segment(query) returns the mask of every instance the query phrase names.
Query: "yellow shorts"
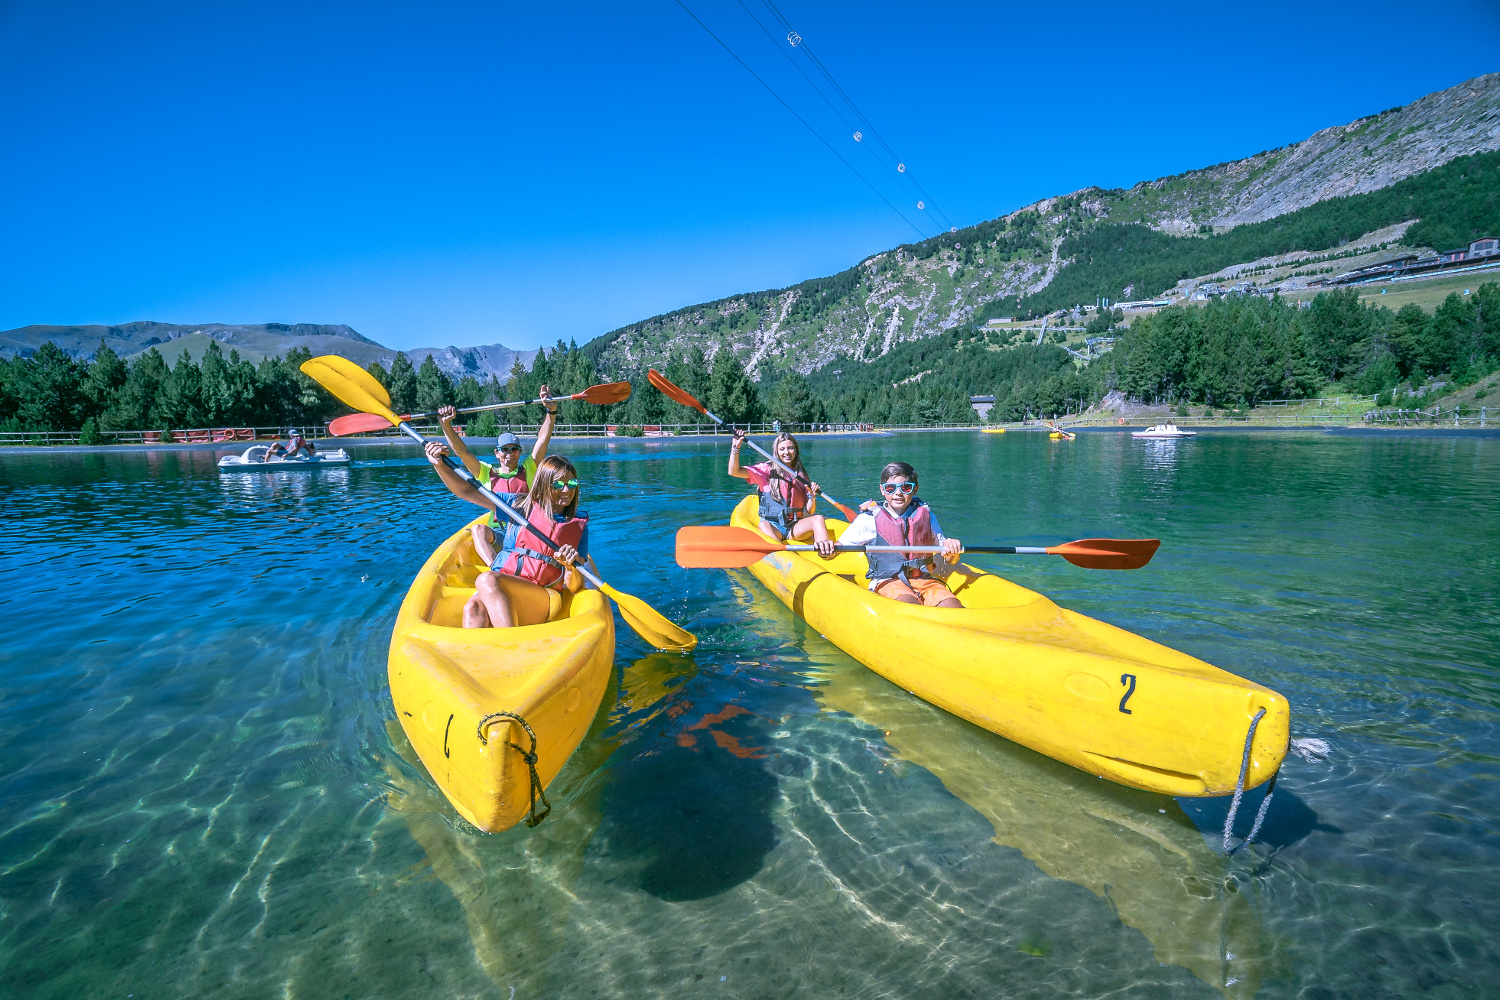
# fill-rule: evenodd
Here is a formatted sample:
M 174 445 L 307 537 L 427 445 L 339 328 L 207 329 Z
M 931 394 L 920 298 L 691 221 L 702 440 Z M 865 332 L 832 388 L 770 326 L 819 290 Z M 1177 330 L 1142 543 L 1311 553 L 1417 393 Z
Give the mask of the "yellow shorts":
M 889 599 L 914 598 L 919 603 L 929 606 L 935 606 L 946 600 L 957 598 L 940 580 L 924 577 L 909 577 L 909 582 L 904 582 L 899 578 L 893 578 L 880 582 L 874 589 L 875 594 Z

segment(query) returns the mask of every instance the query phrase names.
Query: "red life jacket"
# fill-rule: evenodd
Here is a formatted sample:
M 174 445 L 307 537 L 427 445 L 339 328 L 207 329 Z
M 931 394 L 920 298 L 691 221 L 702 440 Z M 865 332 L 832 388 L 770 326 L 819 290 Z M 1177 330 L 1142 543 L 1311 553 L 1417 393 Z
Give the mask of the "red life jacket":
M 501 473 L 497 468 L 492 466 L 490 485 L 491 491 L 502 495 L 511 494 L 525 494 L 529 488 L 526 473 L 525 460 L 518 465 L 516 472 L 508 475 Z
M 893 515 L 883 503 L 873 513 L 879 543 L 887 545 L 938 545 L 931 523 L 930 509 L 925 503 L 913 495 L 911 502 L 901 516 Z M 865 578 L 872 580 L 928 576 L 933 554 L 917 552 L 867 552 L 868 569 Z
M 550 539 L 559 547 L 566 544 L 581 548 L 588 523 L 588 515 L 580 511 L 574 517 L 559 521 L 548 515 L 540 506 L 533 506 L 527 516 L 528 526 L 518 528 L 515 547 L 505 552 L 497 568 L 498 572 L 528 580 L 541 586 L 562 589 L 564 585 L 564 567 L 551 554 L 551 549 L 532 535 L 543 536 Z

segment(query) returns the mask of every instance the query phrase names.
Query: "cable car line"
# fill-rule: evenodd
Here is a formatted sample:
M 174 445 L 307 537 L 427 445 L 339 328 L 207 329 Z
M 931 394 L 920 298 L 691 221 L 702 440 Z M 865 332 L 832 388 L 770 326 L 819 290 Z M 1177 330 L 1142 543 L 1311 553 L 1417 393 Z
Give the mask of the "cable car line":
M 911 173 L 903 168 L 904 164 L 878 131 L 868 117 L 858 107 L 812 50 L 804 38 L 799 35 L 772 0 L 761 0 L 791 36 L 796 36 L 798 40 L 792 47 L 801 49 L 809 60 L 834 90 L 864 124 L 869 133 L 898 167 L 898 171 L 905 174 L 925 202 L 925 207 L 933 212 L 943 222 L 943 228 L 953 228 L 951 221 Z
M 834 113 L 841 120 L 857 141 L 861 141 L 861 134 L 856 124 L 850 121 L 819 86 L 812 80 L 791 55 L 786 52 L 777 40 L 754 13 L 745 5 L 744 0 L 737 0 L 740 6 L 766 37 L 770 43 L 792 66 L 824 101 Z M 900 173 L 882 160 L 872 149 L 871 154 L 875 157 L 876 161 L 895 181 L 898 187 L 904 187 Z M 919 200 L 918 205 L 919 210 L 925 207 Z
M 679 6 L 696 22 L 758 82 L 821 142 L 834 155 L 857 176 L 884 202 L 918 233 L 919 238 L 926 240 L 926 235 L 856 168 L 846 159 L 810 124 L 799 114 L 763 79 L 747 64 L 681 0 L 676 0 Z

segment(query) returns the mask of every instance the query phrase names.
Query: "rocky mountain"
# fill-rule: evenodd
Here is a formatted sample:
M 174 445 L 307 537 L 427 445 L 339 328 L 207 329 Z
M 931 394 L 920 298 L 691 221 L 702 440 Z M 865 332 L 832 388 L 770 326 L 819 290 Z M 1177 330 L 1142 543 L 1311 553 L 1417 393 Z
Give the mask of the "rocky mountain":
M 366 365 L 387 349 L 345 325 L 305 324 L 176 324 L 142 321 L 111 326 L 99 325 L 56 326 L 36 324 L 0 333 L 0 357 L 26 356 L 49 340 L 73 357 L 92 358 L 102 341 L 124 358 L 157 346 L 172 361 L 183 348 L 196 358 L 211 338 L 253 360 L 281 354 L 294 347 L 304 347 L 315 353 L 338 353 Z
M 1307 251 L 1336 247 L 1362 235 L 1322 226 L 1330 234 L 1320 246 L 1315 235 L 1283 248 L 1255 231 L 1255 224 L 1347 196 L 1368 194 L 1432 171 L 1458 158 L 1500 149 L 1500 77 L 1499 73 L 1485 75 L 1404 106 L 1321 131 L 1299 143 L 1240 160 L 1118 189 L 1090 188 L 1040 201 L 995 220 L 871 256 L 845 272 L 784 288 L 738 295 L 657 316 L 605 334 L 585 346 L 605 374 L 629 376 L 700 346 L 710 357 L 723 346 L 735 352 L 759 379 L 792 369 L 806 373 L 838 359 L 866 360 L 884 355 L 899 343 L 931 337 L 1028 300 L 1043 312 L 1092 300 L 1099 293 L 1118 298 L 1158 294 L 1180 279 L 1279 254 L 1289 275 Z M 1249 252 L 1229 260 L 1192 260 L 1190 269 L 1150 281 L 1099 276 L 1106 251 L 1113 261 L 1159 257 L 1165 244 L 1209 243 L 1231 232 Z M 1405 220 L 1397 217 L 1368 227 L 1371 231 Z M 1299 232 L 1318 230 L 1319 225 L 1300 225 Z
M 463 348 L 452 346 L 441 348 L 417 348 L 406 352 L 413 365 L 419 367 L 429 355 L 438 367 L 456 380 L 469 374 L 482 382 L 493 376 L 502 382 L 506 381 L 515 362 L 519 360 L 528 370 L 538 351 L 516 351 L 499 344 Z
M 49 339 L 72 357 L 92 359 L 102 341 L 123 358 L 132 358 L 154 347 L 173 363 L 184 350 L 197 363 L 210 342 L 217 342 L 226 350 L 233 349 L 253 363 L 265 357 L 284 356 L 290 349 L 305 348 L 314 355 L 336 354 L 366 366 L 376 361 L 389 368 L 397 352 L 357 333 L 347 325 L 303 324 L 176 324 L 142 321 L 112 326 L 100 325 L 55 326 L 33 325 L 0 333 L 0 357 L 28 356 Z M 516 351 L 499 344 L 472 347 L 420 348 L 406 352 L 413 365 L 418 367 L 430 355 L 437 366 L 456 380 L 470 374 L 482 382 L 493 376 L 504 382 L 517 358 L 528 368 L 537 351 Z

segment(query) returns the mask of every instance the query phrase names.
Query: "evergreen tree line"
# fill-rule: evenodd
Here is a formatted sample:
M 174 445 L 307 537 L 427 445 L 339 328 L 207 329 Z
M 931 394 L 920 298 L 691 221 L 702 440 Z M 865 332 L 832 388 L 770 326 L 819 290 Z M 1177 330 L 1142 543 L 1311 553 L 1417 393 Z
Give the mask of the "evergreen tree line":
M 231 349 L 226 357 L 219 344 L 213 342 L 197 364 L 185 349 L 171 365 L 155 346 L 128 363 L 104 343 L 91 361 L 76 360 L 48 341 L 27 358 L 0 359 L 0 429 L 11 431 L 83 430 L 90 436 L 108 430 L 195 428 L 215 426 L 263 426 L 302 423 L 315 424 L 342 411 L 297 367 L 311 355 L 304 349 L 293 349 L 283 358 L 268 358 L 253 364 Z
M 1451 293 L 1431 316 L 1412 303 L 1395 312 L 1378 304 L 1362 305 L 1354 288 L 1319 294 L 1306 309 L 1278 298 L 1232 297 L 1195 307 L 1177 306 L 1138 319 L 1118 338 L 1114 350 L 1089 366 L 1098 390 L 1117 388 L 1133 397 L 1153 403 L 1197 402 L 1209 405 L 1252 405 L 1262 400 L 1306 398 L 1335 383 L 1360 394 L 1381 394 L 1405 382 L 1413 387 L 1437 375 L 1462 385 L 1500 365 L 1500 284 L 1488 281 L 1469 297 Z

